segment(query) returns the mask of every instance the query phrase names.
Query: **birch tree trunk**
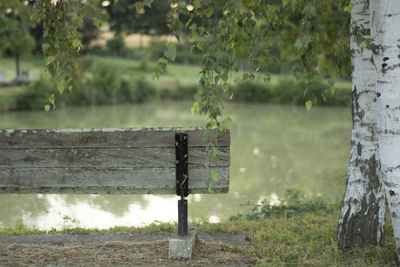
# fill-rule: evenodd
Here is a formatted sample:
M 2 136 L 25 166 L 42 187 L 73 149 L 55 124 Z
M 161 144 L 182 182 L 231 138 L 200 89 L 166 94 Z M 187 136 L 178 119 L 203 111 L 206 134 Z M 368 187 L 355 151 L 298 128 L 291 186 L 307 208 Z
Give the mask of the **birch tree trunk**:
M 400 43 L 400 0 L 371 0 L 371 32 L 373 52 L 373 60 L 376 68 L 377 80 L 376 91 L 377 89 L 378 125 L 378 137 L 382 176 L 393 227 L 396 244 L 397 254 L 400 255 L 400 120 L 400 50 L 398 46 Z
M 353 5 L 350 43 L 352 63 L 352 134 L 346 190 L 338 224 L 338 248 L 345 248 L 382 244 L 385 219 L 385 202 L 384 193 L 379 175 L 379 168 L 378 145 L 376 131 L 377 118 L 376 113 L 376 71 L 372 59 L 372 51 L 363 40 L 370 37 L 370 13 L 369 0 L 352 0 Z

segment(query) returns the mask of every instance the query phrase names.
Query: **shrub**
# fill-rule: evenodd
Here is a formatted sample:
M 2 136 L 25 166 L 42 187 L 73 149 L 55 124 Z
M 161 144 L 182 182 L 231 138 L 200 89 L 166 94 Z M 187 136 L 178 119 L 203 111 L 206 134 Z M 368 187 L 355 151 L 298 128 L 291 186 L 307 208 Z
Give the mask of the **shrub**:
M 113 38 L 108 40 L 106 43 L 106 47 L 109 52 L 114 56 L 121 56 L 125 55 L 126 51 L 126 49 L 124 37 L 118 34 L 113 37 Z
M 155 98 L 156 94 L 156 90 L 154 86 L 145 80 L 143 79 L 138 79 L 135 81 L 136 85 L 136 90 L 134 91 L 134 95 L 135 97 L 133 102 L 142 103 L 150 100 Z
M 16 109 L 21 110 L 26 110 L 43 109 L 44 105 L 48 104 L 48 98 L 52 93 L 56 85 L 46 76 L 42 75 L 38 80 L 30 84 L 25 92 L 21 94 L 16 96 Z
M 120 76 L 117 68 L 111 67 L 104 63 L 97 62 L 93 64 L 91 68 L 89 68 L 85 76 L 84 88 L 83 92 L 88 104 L 112 104 L 116 103 L 116 96 L 118 89 L 119 91 L 121 81 Z
M 299 83 L 292 79 L 280 79 L 275 85 L 266 84 L 261 82 L 249 81 L 242 82 L 236 85 L 234 98 L 236 101 L 249 102 L 274 103 L 277 104 L 293 104 L 302 105 L 310 98 L 312 98 L 314 102 L 320 105 L 351 105 L 351 90 L 345 88 L 337 89 L 334 96 L 332 96 L 327 93 L 328 84 L 321 80 L 315 80 L 308 88 L 307 94 L 305 96 L 305 91 L 307 87 L 306 83 L 302 82 Z M 321 95 L 322 92 L 326 95 L 325 100 Z
M 111 66 L 105 62 L 99 61 L 92 61 L 92 65 L 87 67 L 87 70 L 85 74 L 85 79 L 81 89 L 80 89 L 71 96 L 69 103 L 75 105 L 100 105 L 109 104 L 132 103 L 141 103 L 153 99 L 156 95 L 156 88 L 142 77 L 134 78 L 123 76 L 115 66 Z M 90 64 L 89 60 L 86 64 Z
M 270 102 L 272 96 L 271 91 L 271 90 L 266 83 L 247 81 L 238 84 L 235 89 L 235 94 L 234 98 L 238 101 L 249 102 Z

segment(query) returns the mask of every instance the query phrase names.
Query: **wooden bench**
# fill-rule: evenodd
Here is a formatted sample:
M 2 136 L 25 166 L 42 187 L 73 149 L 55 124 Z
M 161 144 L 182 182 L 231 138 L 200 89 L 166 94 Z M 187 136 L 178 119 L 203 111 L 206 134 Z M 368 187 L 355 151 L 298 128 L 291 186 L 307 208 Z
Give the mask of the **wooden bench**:
M 182 236 L 187 235 L 187 202 L 186 198 L 189 193 L 227 193 L 229 188 L 230 142 L 229 131 L 224 132 L 200 128 L 128 128 L 124 129 L 64 129 L 42 130 L 0 130 L 0 193 L 54 193 L 95 194 L 177 194 L 182 198 L 178 202 L 178 233 Z M 216 149 L 218 160 L 210 160 L 208 153 L 212 148 Z M 212 179 L 210 172 L 218 172 L 218 180 Z

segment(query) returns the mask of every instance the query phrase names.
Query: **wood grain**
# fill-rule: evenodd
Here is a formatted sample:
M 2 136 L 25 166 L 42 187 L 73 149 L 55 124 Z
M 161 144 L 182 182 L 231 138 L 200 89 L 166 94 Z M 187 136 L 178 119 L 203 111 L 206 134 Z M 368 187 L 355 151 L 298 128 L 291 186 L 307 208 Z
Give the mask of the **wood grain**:
M 0 167 L 20 168 L 33 167 L 51 168 L 58 167 L 154 167 L 175 167 L 175 148 L 113 148 L 91 149 L 68 148 L 66 149 L 0 149 Z M 217 155 L 220 160 L 209 160 L 207 149 L 204 147 L 190 147 L 188 155 L 189 165 L 203 166 L 208 163 L 211 166 L 223 166 L 228 167 L 230 163 L 229 158 L 229 147 L 217 147 Z
M 130 193 L 170 193 L 175 194 L 176 183 L 175 172 L 175 133 L 184 132 L 188 134 L 189 159 L 189 193 L 209 193 L 209 187 L 207 183 L 211 183 L 214 193 L 228 192 L 229 185 L 230 145 L 229 131 L 225 132 L 212 131 L 201 128 L 129 128 L 127 129 L 64 129 L 42 130 L 0 130 L 0 193 L 107 193 L 111 194 Z M 214 146 L 217 151 L 218 161 L 209 161 L 208 154 L 211 140 L 216 140 L 211 136 L 216 136 L 218 141 Z M 217 171 L 220 179 L 213 181 L 210 177 L 210 170 Z M 209 169 L 204 166 L 209 165 Z
M 49 168 L 0 168 L 0 193 L 72 193 L 76 194 L 87 193 L 126 194 L 144 193 L 175 194 L 176 183 L 175 174 L 175 168 Z M 189 193 L 210 193 L 205 182 L 209 179 L 211 183 L 212 193 L 219 193 L 228 192 L 229 184 L 229 168 L 223 167 L 218 167 L 207 169 L 193 166 L 189 168 Z M 217 181 L 210 179 L 209 172 L 212 170 L 218 171 L 219 176 Z
M 99 129 L 91 128 L 89 129 L 67 129 L 33 130 L 0 130 L 0 148 L 8 148 L 12 149 L 17 148 L 107 148 L 118 147 L 122 148 L 133 147 L 175 147 L 175 142 L 174 135 L 178 132 L 187 132 L 189 141 L 188 146 L 206 146 L 210 144 L 213 139 L 212 132 L 214 131 L 217 136 L 217 146 L 230 146 L 230 140 L 229 131 L 222 132 L 200 128 L 128 128 L 124 129 L 118 128 L 117 129 L 109 128 Z

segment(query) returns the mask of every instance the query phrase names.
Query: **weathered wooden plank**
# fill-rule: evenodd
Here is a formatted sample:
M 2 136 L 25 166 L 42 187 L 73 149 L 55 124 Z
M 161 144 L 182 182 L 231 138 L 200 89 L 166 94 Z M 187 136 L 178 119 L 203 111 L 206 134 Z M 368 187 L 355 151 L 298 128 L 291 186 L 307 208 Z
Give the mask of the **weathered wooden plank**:
M 6 168 L 0 168 L 0 193 L 74 193 L 78 194 L 95 193 L 117 194 L 126 193 L 135 194 L 133 193 L 164 194 L 162 193 L 174 194 L 176 186 L 175 172 L 175 168 L 84 168 Z M 214 193 L 224 193 L 228 192 L 229 184 L 229 168 L 223 167 L 217 167 L 208 169 L 194 166 L 189 166 L 189 193 L 209 193 L 206 183 L 209 179 Z M 214 181 L 208 177 L 211 170 L 216 170 L 219 175 L 218 181 Z
M 191 128 L 135 128 L 115 129 L 111 128 L 97 129 L 92 128 L 88 129 L 63 129 L 41 130 L 0 130 L 0 148 L 101 148 L 114 148 L 118 147 L 122 148 L 135 147 L 174 147 L 175 143 L 174 138 L 174 134 L 178 132 L 187 132 L 189 141 L 188 147 L 197 146 L 206 146 L 212 139 L 212 132 L 217 133 L 217 142 L 218 146 L 230 146 L 230 138 L 229 131 L 223 132 L 201 128 Z
M 175 148 L 166 147 L 168 148 L 158 147 L 160 148 L 119 148 L 83 149 L 79 148 L 57 149 L 0 149 L 0 167 L 18 168 L 35 167 L 45 167 L 49 168 L 56 167 L 152 167 L 175 167 Z M 230 154 L 229 147 L 217 147 L 217 151 L 218 161 L 210 161 L 205 147 L 191 147 L 189 150 L 189 165 L 203 166 L 208 163 L 211 166 L 229 166 Z

